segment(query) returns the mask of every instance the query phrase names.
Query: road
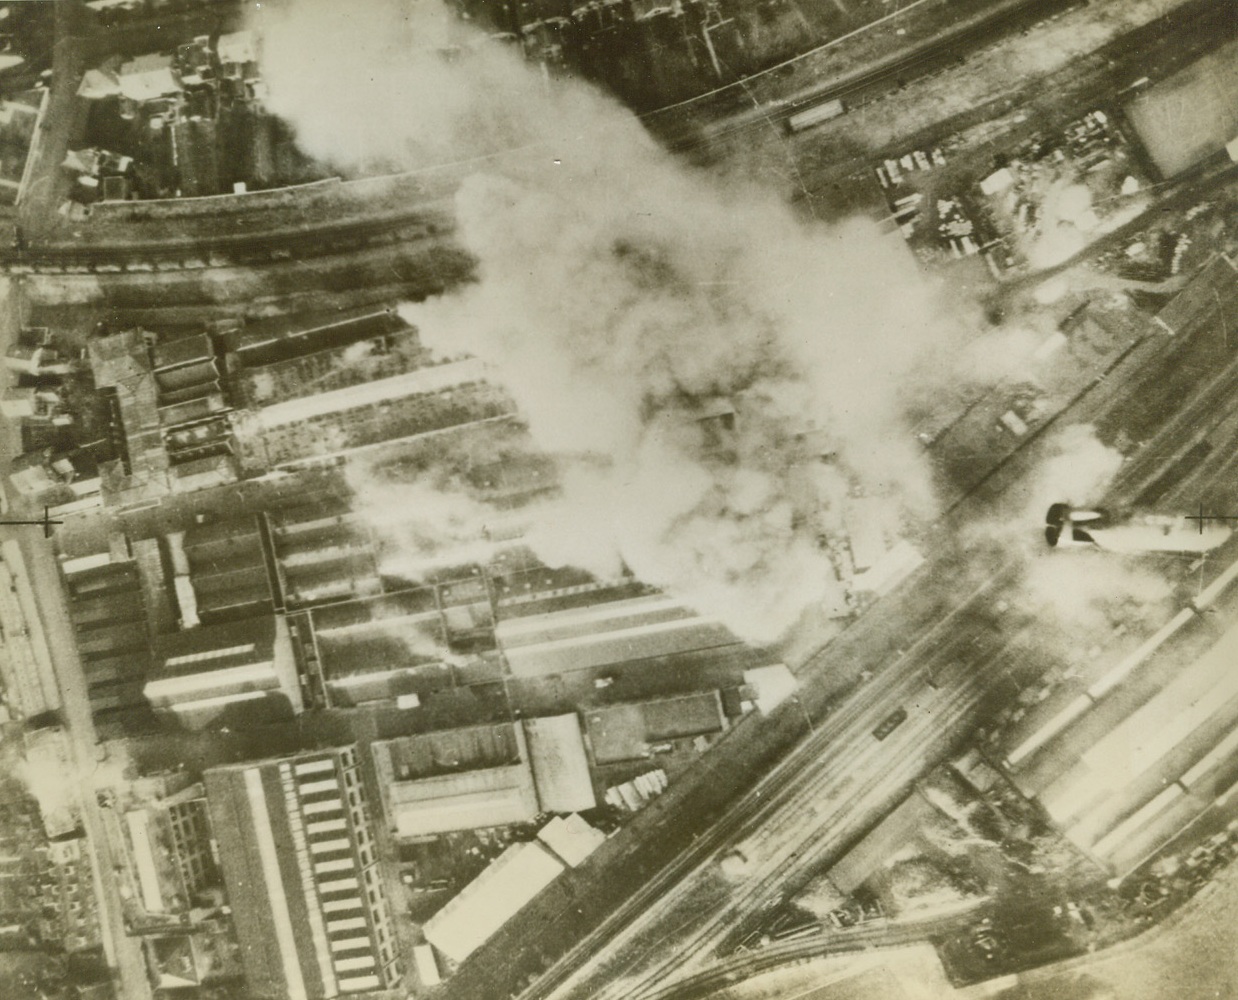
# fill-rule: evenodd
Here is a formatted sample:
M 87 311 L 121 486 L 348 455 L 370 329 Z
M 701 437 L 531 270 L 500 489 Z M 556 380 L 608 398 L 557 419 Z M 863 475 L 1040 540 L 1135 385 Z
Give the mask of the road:
M 99 760 L 84 674 L 76 647 L 51 540 L 43 539 L 40 529 L 0 528 L 0 537 L 17 540 L 37 601 L 62 700 L 62 722 L 70 737 L 76 772 L 68 778 L 76 783 L 84 827 L 90 851 L 106 956 L 119 980 L 120 994 L 127 1000 L 145 1000 L 152 996 L 139 940 L 126 935 L 122 901 L 115 872 L 123 863 L 123 846 L 113 842 L 96 799 L 92 777 Z

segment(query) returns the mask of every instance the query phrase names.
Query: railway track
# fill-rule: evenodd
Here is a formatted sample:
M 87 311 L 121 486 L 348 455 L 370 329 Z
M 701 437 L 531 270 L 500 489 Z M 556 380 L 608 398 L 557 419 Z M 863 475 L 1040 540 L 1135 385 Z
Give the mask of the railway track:
M 0 252 L 0 272 L 14 275 L 31 274 L 69 274 L 146 273 L 156 271 L 192 270 L 213 267 L 242 267 L 330 256 L 388 245 L 442 242 L 451 240 L 455 224 L 449 211 L 426 212 L 423 208 L 414 213 L 335 224 L 311 229 L 289 229 L 259 234 L 231 234 L 202 239 L 183 239 L 163 241 L 33 245 L 23 249 L 11 248 Z

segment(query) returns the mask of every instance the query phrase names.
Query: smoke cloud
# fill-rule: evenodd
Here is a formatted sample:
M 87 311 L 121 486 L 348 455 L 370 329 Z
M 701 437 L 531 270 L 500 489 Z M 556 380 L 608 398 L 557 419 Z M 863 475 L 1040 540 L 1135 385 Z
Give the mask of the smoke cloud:
M 656 147 L 633 116 L 597 91 L 572 81 L 548 81 L 499 44 L 476 41 L 450 61 L 434 51 L 443 31 L 438 9 L 410 15 L 394 3 L 299 0 L 260 17 L 271 108 L 295 124 L 299 142 L 313 155 L 349 169 L 406 169 L 453 163 L 464 176 L 456 197 L 458 240 L 476 257 L 476 282 L 402 310 L 427 346 L 445 354 L 472 353 L 486 360 L 516 400 L 536 446 L 561 458 L 561 492 L 536 509 L 526 539 L 543 559 L 613 576 L 622 565 L 757 641 L 782 634 L 804 607 L 838 586 L 822 538 L 837 527 L 839 493 L 894 494 L 911 517 L 932 513 L 928 468 L 903 413 L 933 375 L 941 345 L 959 343 L 971 321 L 945 309 L 900 242 L 861 220 L 829 227 L 807 225 L 771 192 L 681 165 Z M 458 501 L 470 523 L 482 515 L 449 491 L 440 517 L 428 495 L 415 500 L 424 523 L 452 534 Z

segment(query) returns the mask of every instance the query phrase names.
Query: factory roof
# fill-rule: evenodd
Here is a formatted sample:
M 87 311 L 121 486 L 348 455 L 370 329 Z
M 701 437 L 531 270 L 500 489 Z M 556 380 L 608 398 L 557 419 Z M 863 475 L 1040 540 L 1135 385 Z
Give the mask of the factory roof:
M 144 332 L 138 328 L 113 335 L 91 339 L 88 343 L 88 351 L 96 385 L 100 387 L 112 386 L 150 372 L 150 363 L 145 344 Z
M 599 764 L 650 756 L 652 744 L 658 741 L 719 732 L 726 728 L 726 723 L 719 692 L 715 690 L 641 702 L 620 704 L 589 710 L 584 717 L 594 758 Z
M 190 726 L 212 720 L 218 713 L 234 705 L 265 700 L 267 711 L 280 715 L 301 710 L 302 700 L 291 644 L 283 621 L 268 615 L 245 621 L 189 629 L 159 638 L 156 644 L 156 668 L 143 691 L 154 708 L 171 709 Z
M 564 870 L 564 866 L 539 842 L 513 844 L 462 891 L 425 923 L 423 930 L 426 938 L 435 948 L 454 962 L 461 963 L 504 925 L 514 917 Z
M 565 817 L 557 815 L 538 832 L 538 839 L 553 851 L 556 856 L 572 867 L 577 867 L 590 855 L 606 841 L 605 834 L 591 826 L 577 814 L 571 814 Z
M 536 792 L 528 762 L 396 783 L 387 790 L 397 834 L 402 837 L 417 837 L 464 830 L 501 826 L 530 821 L 538 815 L 539 809 Z
M 542 810 L 548 812 L 567 813 L 596 807 L 596 799 L 579 720 L 575 713 L 555 716 L 525 719 L 523 724 L 527 740 L 529 757 Z
M 365 977 L 370 989 L 383 985 L 376 975 L 383 968 L 375 962 L 371 910 L 382 907 L 381 901 L 365 906 L 366 893 L 354 887 L 349 891 L 358 901 L 346 909 L 356 911 L 358 945 L 371 956 L 361 965 L 342 960 L 330 942 L 337 938 L 338 908 L 321 901 L 328 881 L 340 879 L 336 871 L 361 875 L 352 852 L 365 817 L 346 805 L 345 789 L 354 778 L 355 751 L 352 747 L 297 755 L 284 761 L 265 761 L 208 769 L 204 776 L 213 830 L 218 841 L 225 882 L 249 987 L 260 996 L 326 998 L 345 990 L 349 979 Z M 331 851 L 297 851 L 297 840 L 316 846 L 324 837 L 335 851 L 334 839 L 348 841 L 343 860 L 323 860 Z M 319 833 L 310 827 L 332 812 L 340 814 L 343 826 L 339 833 Z M 381 884 L 366 877 L 373 898 L 381 893 Z
M 702 617 L 665 595 L 649 595 L 499 621 L 495 634 L 515 675 L 535 676 L 681 653 L 703 648 L 735 644 L 738 640 L 719 623 Z
M 476 358 L 424 367 L 385 378 L 294 398 L 262 408 L 257 414 L 258 424 L 264 431 L 301 422 L 311 418 L 368 407 L 410 396 L 437 392 L 467 383 L 481 381 L 485 374 L 485 365 Z
M 454 729 L 374 742 L 371 746 L 374 763 L 390 819 L 400 836 L 413 837 L 523 822 L 533 819 L 540 810 L 523 729 L 518 725 L 507 723 Z
M 205 333 L 196 334 L 158 341 L 153 349 L 154 367 L 159 369 L 213 358 L 213 350 L 210 339 Z

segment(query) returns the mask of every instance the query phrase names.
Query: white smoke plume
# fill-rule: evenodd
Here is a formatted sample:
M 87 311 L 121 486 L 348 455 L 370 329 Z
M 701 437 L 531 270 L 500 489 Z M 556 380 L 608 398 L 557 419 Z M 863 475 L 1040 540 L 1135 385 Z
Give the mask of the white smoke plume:
M 484 43 L 450 61 L 416 42 L 431 35 L 407 5 L 384 1 L 298 0 L 260 19 L 271 108 L 291 120 L 306 151 L 343 167 L 394 169 L 452 162 L 465 175 L 456 198 L 459 241 L 477 258 L 476 282 L 402 311 L 428 346 L 452 355 L 465 350 L 487 360 L 518 403 L 537 447 L 565 457 L 561 495 L 540 511 L 527 539 L 544 559 L 613 574 L 622 562 L 644 581 L 667 589 L 751 639 L 774 639 L 832 585 L 834 570 L 819 541 L 839 517 L 832 508 L 840 475 L 866 492 L 894 492 L 918 516 L 932 511 L 928 472 L 903 414 L 932 347 L 958 342 L 968 322 L 947 314 L 899 241 L 860 221 L 828 228 L 807 226 L 770 192 L 688 169 L 658 149 L 630 114 L 592 88 L 566 81 L 548 82 L 507 49 Z M 401 504 L 452 536 L 459 496 L 442 497 L 450 516 L 421 494 Z M 730 400 L 737 415 L 725 433 L 696 419 L 720 400 Z
M 1036 608 L 1053 627 L 1063 630 L 1064 643 L 1101 638 L 1117 625 L 1133 625 L 1167 606 L 1174 590 L 1166 578 L 1135 558 L 1087 550 L 1051 549 L 1045 544 L 1041 527 L 1050 504 L 1060 502 L 1083 507 L 1101 504 L 1124 459 L 1120 452 L 1102 443 L 1092 425 L 1068 425 L 1053 441 L 1053 450 L 1026 481 L 1016 503 L 1022 507 L 994 528 L 1009 545 L 1012 526 L 1019 526 L 1019 543 L 1027 558 L 1021 584 L 1029 607 Z

